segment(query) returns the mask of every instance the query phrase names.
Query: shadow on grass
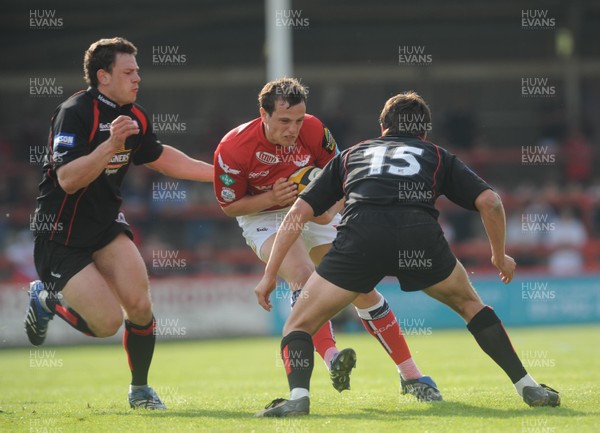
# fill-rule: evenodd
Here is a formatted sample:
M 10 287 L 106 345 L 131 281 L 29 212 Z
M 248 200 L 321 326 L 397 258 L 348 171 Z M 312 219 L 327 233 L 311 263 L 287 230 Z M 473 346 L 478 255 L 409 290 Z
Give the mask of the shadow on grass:
M 502 419 L 536 417 L 542 416 L 549 417 L 572 417 L 586 415 L 588 413 L 568 408 L 534 408 L 506 409 L 488 408 L 455 402 L 442 402 L 428 405 L 424 407 L 405 409 L 383 410 L 375 408 L 357 407 L 355 413 L 314 414 L 314 408 L 310 418 L 333 418 L 376 421 L 381 420 L 427 417 L 459 417 L 492 418 Z M 254 417 L 254 413 L 237 410 L 207 410 L 190 409 L 182 411 L 142 411 L 114 412 L 115 415 L 127 415 L 162 418 L 164 417 L 183 418 L 246 419 Z
M 429 404 L 426 408 L 414 408 L 385 411 L 374 408 L 358 408 L 362 413 L 357 418 L 363 418 L 366 416 L 371 419 L 379 417 L 389 417 L 391 414 L 399 417 L 437 416 L 446 418 L 452 417 L 498 418 L 502 419 L 545 416 L 552 417 L 570 417 L 586 415 L 589 413 L 569 408 L 559 407 L 547 407 L 537 408 L 525 407 L 517 409 L 510 408 L 504 409 L 491 408 L 476 406 L 458 402 L 451 402 L 446 401 L 442 402 Z M 339 415 L 345 418 L 350 418 L 356 415 L 352 414 Z

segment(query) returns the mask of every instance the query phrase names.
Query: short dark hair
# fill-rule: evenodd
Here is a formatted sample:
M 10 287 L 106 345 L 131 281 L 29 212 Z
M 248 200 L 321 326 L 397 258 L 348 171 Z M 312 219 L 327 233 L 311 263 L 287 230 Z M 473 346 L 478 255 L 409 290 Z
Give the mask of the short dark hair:
M 91 44 L 85 53 L 83 65 L 84 75 L 84 79 L 90 86 L 97 87 L 98 85 L 97 71 L 102 69 L 110 73 L 114 64 L 117 53 L 132 54 L 137 55 L 137 48 L 129 41 L 121 37 L 101 39 Z
M 288 103 L 290 107 L 306 101 L 308 96 L 308 88 L 299 82 L 301 81 L 294 78 L 281 78 L 281 79 L 270 81 L 263 87 L 258 96 L 259 106 L 265 110 L 271 116 L 275 108 L 275 102 L 278 100 Z
M 386 135 L 410 135 L 420 137 L 424 137 L 427 132 L 431 130 L 431 111 L 424 99 L 414 91 L 408 91 L 394 96 L 387 100 L 380 115 L 379 121 L 383 128 L 387 130 Z

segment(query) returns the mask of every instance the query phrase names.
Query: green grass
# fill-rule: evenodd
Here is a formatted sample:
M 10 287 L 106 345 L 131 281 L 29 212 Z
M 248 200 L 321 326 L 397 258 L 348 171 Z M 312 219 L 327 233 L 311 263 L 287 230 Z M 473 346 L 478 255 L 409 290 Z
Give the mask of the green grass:
M 358 355 L 358 365 L 352 376 L 352 390 L 339 394 L 330 385 L 325 368 L 318 357 L 313 375 L 310 417 L 288 419 L 255 419 L 252 415 L 275 397 L 287 397 L 287 382 L 278 357 L 279 339 L 272 338 L 165 343 L 157 345 L 150 381 L 170 410 L 162 412 L 128 409 L 126 398 L 129 375 L 123 350 L 118 346 L 99 344 L 81 347 L 44 347 L 36 349 L 7 349 L 0 351 L 0 432 L 35 432 L 253 432 L 297 433 L 320 432 L 512 432 L 527 433 L 598 432 L 600 424 L 600 332 L 598 326 L 510 329 L 515 349 L 525 358 L 531 374 L 538 380 L 560 390 L 563 404 L 560 408 L 529 408 L 523 403 L 502 371 L 482 353 L 466 330 L 435 331 L 429 336 L 408 336 L 413 354 L 423 372 L 434 377 L 444 395 L 445 402 L 434 404 L 416 403 L 411 396 L 399 395 L 399 380 L 393 364 L 373 338 L 363 333 L 338 335 L 339 348 L 354 346 Z

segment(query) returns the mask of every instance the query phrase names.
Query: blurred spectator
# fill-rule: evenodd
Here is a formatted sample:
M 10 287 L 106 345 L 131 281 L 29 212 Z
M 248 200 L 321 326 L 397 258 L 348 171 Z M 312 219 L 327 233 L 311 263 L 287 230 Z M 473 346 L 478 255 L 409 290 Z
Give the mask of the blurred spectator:
M 565 113 L 563 112 L 561 108 L 553 107 L 543 109 L 541 122 L 540 137 L 539 142 L 543 145 L 548 145 L 552 148 L 558 147 L 560 143 L 565 141 L 567 134 L 567 129 Z
M 475 113 L 467 104 L 464 100 L 456 99 L 455 105 L 445 114 L 442 126 L 442 130 L 451 151 L 455 152 L 458 150 L 471 150 L 476 144 L 479 132 L 478 123 Z
M 14 236 L 14 238 L 6 250 L 6 255 L 14 270 L 13 280 L 28 282 L 37 279 L 37 274 L 33 259 L 33 248 L 34 246 L 32 232 L 28 229 L 17 232 Z
M 550 273 L 556 275 L 577 275 L 584 269 L 584 258 L 581 249 L 584 245 L 587 239 L 587 234 L 584 226 L 580 219 L 577 218 L 572 208 L 566 206 L 561 209 L 553 230 L 549 231 L 546 242 L 552 251 L 549 256 L 548 263 Z
M 594 151 L 593 147 L 584 134 L 580 131 L 576 131 L 567 138 L 564 144 L 563 149 L 564 171 L 567 182 L 575 182 L 588 183 L 591 179 L 593 170 L 594 158 Z

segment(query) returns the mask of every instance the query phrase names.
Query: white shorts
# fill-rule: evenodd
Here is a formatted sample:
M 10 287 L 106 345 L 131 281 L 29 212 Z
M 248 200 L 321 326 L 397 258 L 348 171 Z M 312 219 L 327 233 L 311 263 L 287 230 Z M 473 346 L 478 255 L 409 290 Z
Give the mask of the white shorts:
M 289 209 L 290 208 L 280 209 L 280 210 L 263 212 L 256 214 L 236 217 L 247 244 L 251 247 L 259 258 L 265 262 L 269 259 L 261 257 L 261 248 L 264 243 L 270 236 L 275 235 Z M 308 251 L 317 246 L 332 243 L 336 236 L 337 232 L 335 227 L 339 224 L 341 218 L 338 213 L 329 224 L 325 225 L 318 224 L 311 222 L 307 222 L 302 232 L 301 237 Z

